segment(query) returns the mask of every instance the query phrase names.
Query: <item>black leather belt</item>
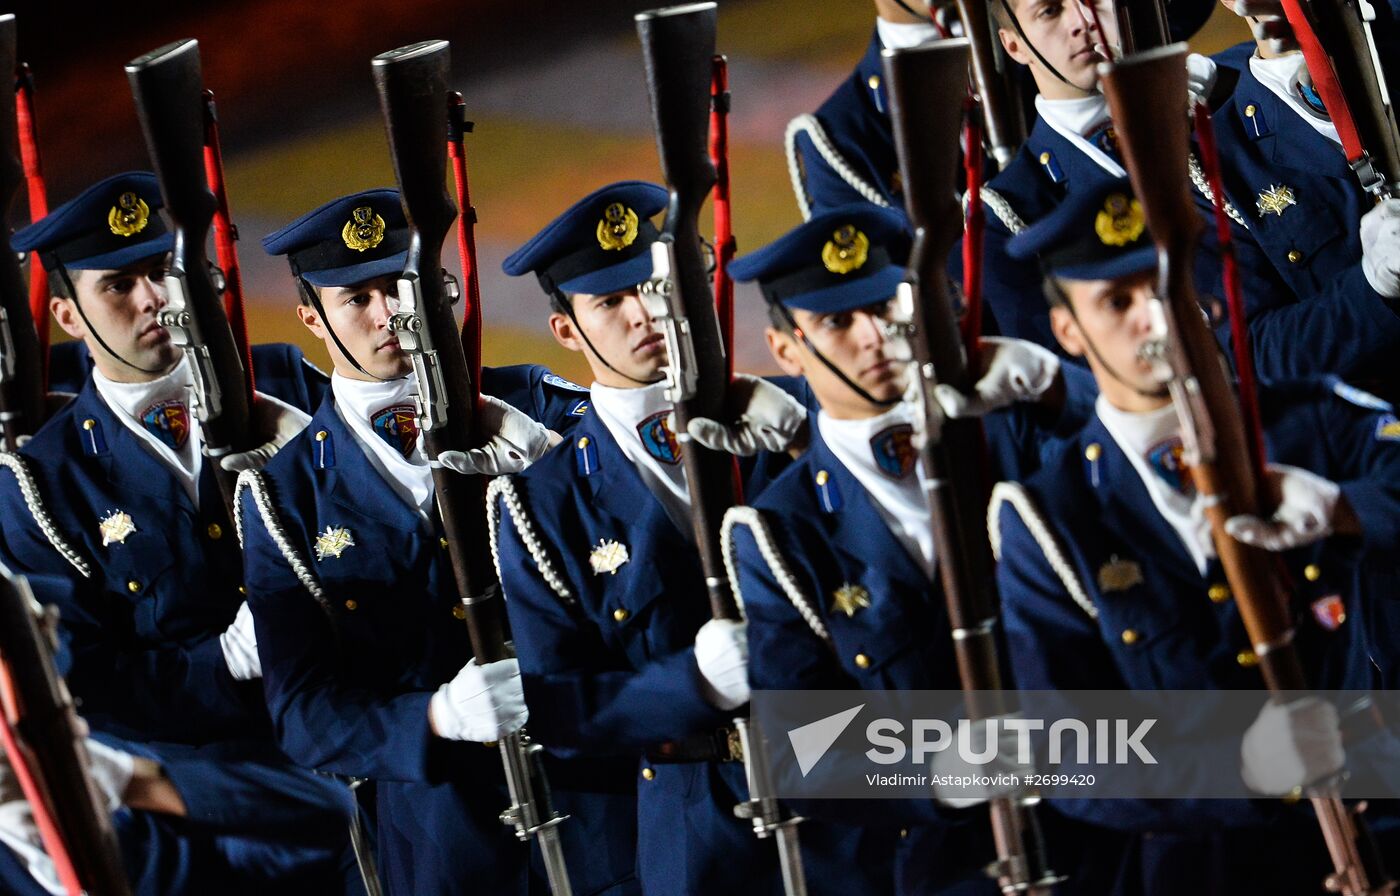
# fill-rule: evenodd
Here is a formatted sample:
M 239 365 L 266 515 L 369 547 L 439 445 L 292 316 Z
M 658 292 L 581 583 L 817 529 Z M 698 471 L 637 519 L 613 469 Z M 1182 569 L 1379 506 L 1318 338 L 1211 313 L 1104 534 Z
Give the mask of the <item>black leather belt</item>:
M 648 761 L 658 764 L 698 762 L 743 762 L 742 743 L 737 730 L 732 726 L 725 726 L 713 730 L 662 743 L 648 750 L 646 754 Z

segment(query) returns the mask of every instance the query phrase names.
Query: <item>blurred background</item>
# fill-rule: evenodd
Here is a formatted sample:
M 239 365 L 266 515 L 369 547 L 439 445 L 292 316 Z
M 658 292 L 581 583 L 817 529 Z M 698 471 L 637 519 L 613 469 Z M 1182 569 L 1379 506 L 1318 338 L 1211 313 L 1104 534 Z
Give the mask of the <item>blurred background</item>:
M 501 259 L 571 203 L 598 186 L 625 178 L 660 180 L 633 12 L 657 5 L 653 0 L 534 0 L 247 0 L 206 4 L 132 1 L 124 4 L 63 2 L 17 7 L 20 57 L 34 68 L 39 137 L 51 208 L 109 173 L 149 166 L 122 65 L 130 59 L 173 40 L 194 36 L 200 40 L 206 86 L 217 95 L 231 213 L 242 237 L 239 247 L 253 340 L 298 342 L 324 368 L 323 351 L 295 318 L 296 292 L 284 261 L 264 255 L 260 237 L 338 194 L 394 184 L 369 66 L 376 53 L 427 38 L 451 39 L 455 89 L 463 93 L 475 130 L 466 141 L 471 190 L 478 213 L 477 237 L 485 319 L 485 363 L 544 363 L 574 380 L 589 382 L 583 359 L 557 347 L 546 329 L 547 300 L 533 278 L 509 278 L 500 272 Z M 781 145 L 785 126 L 794 115 L 814 110 L 850 72 L 869 42 L 875 21 L 871 0 L 720 0 L 718 47 L 729 56 L 733 103 L 730 124 L 734 227 L 740 253 L 765 244 L 800 222 Z M 757 291 L 741 285 L 736 300 L 736 362 L 739 370 L 773 371 L 762 336 L 765 319 Z M 1250 38 L 1244 23 L 1221 7 L 1191 47 L 1208 54 Z M 22 192 L 11 221 L 29 221 Z M 457 274 L 455 243 L 448 241 L 443 257 Z M 713 226 L 707 210 L 701 229 Z

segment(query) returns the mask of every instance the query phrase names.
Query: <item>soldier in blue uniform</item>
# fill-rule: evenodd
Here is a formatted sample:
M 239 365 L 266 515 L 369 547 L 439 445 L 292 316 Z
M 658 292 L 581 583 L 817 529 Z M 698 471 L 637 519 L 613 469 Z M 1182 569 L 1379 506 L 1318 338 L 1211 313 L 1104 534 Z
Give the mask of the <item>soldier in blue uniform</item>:
M 1153 337 L 1155 252 L 1126 180 L 1072 198 L 1011 244 L 1014 254 L 1046 265 L 1054 329 L 1068 352 L 1085 355 L 1100 387 L 1096 416 L 1022 487 L 1001 486 L 990 517 L 1000 544 L 999 586 L 1017 684 L 1023 689 L 1252 689 L 1263 682 L 1183 460 L 1176 409 L 1139 351 Z M 1283 498 L 1272 518 L 1236 517 L 1226 526 L 1234 538 L 1281 553 L 1294 581 L 1295 641 L 1317 687 L 1356 687 L 1357 604 L 1386 596 L 1365 593 L 1358 555 L 1393 553 L 1396 541 L 1400 430 L 1378 400 L 1332 381 L 1277 384 L 1262 395 L 1271 479 Z M 1089 822 L 1135 833 L 1134 866 L 1124 871 L 1131 892 L 1249 891 L 1287 893 L 1316 892 L 1328 862 L 1313 818 L 1299 807 L 1262 800 L 1065 800 L 1059 808 Z M 1261 796 L 1278 796 L 1334 773 L 1345 760 L 1334 707 L 1309 696 L 1286 705 L 1271 704 L 1251 725 L 1238 751 L 1242 781 Z M 1115 235 L 1110 246 L 1095 225 L 1107 218 Z M 1268 864 L 1246 859 L 1268 853 Z
M 530 852 L 497 817 L 510 803 L 499 752 L 491 742 L 523 725 L 526 713 L 515 659 L 481 665 L 474 660 L 415 416 L 416 378 L 388 323 L 409 235 L 396 190 L 372 190 L 332 200 L 264 239 L 268 253 L 287 256 L 301 292 L 300 319 L 326 346 L 334 367 L 330 391 L 306 429 L 260 475 L 246 474 L 239 484 L 249 597 L 265 662 L 265 689 L 281 746 L 293 759 L 308 767 L 371 780 L 375 791 L 380 874 L 390 894 L 542 893 L 544 879 L 530 870 Z M 610 776 L 606 767 L 577 763 L 549 766 L 557 805 L 574 816 L 561 828 L 576 892 L 634 893 L 630 775 Z M 480 422 L 491 438 L 482 447 L 442 456 L 456 472 L 493 474 L 520 468 L 549 446 L 549 430 L 499 399 L 484 394 Z M 585 396 L 541 369 L 505 370 L 500 381 L 523 410 L 564 429 Z
M 731 720 L 749 696 L 743 624 L 710 620 L 704 581 L 690 535 L 689 494 L 662 380 L 666 346 L 638 297 L 637 286 L 652 275 L 650 248 L 659 233 L 650 219 L 667 204 L 667 192 L 655 185 L 630 180 L 599 189 L 572 206 L 505 261 L 508 275 L 536 274 L 552 305 L 549 324 L 557 342 L 584 355 L 593 371 L 592 406 L 567 440 L 519 476 L 493 484 L 493 508 L 498 517 L 498 556 L 535 736 L 559 754 L 610 758 L 636 784 L 637 866 L 644 892 L 657 894 L 778 893 L 781 887 L 774 849 L 733 816 L 734 806 L 748 799 Z M 739 410 L 748 425 L 731 443 L 758 442 L 771 451 L 787 447 L 806 419 L 802 406 L 771 385 L 749 379 L 755 397 Z

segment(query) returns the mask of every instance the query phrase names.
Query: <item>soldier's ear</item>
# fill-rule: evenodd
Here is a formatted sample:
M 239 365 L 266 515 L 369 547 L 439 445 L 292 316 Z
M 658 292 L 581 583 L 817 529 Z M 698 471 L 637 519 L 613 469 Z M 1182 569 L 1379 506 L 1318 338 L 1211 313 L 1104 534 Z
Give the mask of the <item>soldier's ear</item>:
M 314 307 L 308 304 L 298 304 L 297 313 L 300 320 L 307 329 L 319 339 L 324 339 L 326 334 L 324 324 L 319 314 Z
M 76 339 L 83 339 L 86 332 L 81 318 L 72 300 L 58 296 L 52 296 L 49 305 L 51 314 L 62 330 L 68 335 Z
M 791 332 L 779 330 L 771 326 L 765 329 L 765 335 L 770 352 L 784 373 L 791 376 L 802 376 L 804 372 L 800 354 L 797 350 L 797 341 Z
M 1056 339 L 1068 354 L 1075 357 L 1083 357 L 1086 353 L 1085 341 L 1078 321 L 1068 308 L 1063 305 L 1056 305 L 1050 308 L 1050 320 L 1052 331 Z
M 547 320 L 552 334 L 559 345 L 571 351 L 583 352 L 585 346 L 577 331 L 577 327 L 571 317 L 563 313 L 553 312 Z

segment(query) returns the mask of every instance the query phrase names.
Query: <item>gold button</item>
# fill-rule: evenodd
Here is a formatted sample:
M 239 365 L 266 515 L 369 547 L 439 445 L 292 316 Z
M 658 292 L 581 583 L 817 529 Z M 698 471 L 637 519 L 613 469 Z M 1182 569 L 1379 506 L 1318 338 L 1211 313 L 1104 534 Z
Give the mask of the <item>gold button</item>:
M 349 611 L 355 611 L 358 607 L 358 602 L 353 599 L 347 599 L 344 603 L 345 609 Z
M 856 655 L 854 659 L 855 664 L 861 669 L 865 669 L 869 667 L 871 663 L 870 657 L 862 653 Z
M 1098 443 L 1090 443 L 1085 450 L 1085 457 L 1091 462 L 1095 462 L 1102 456 L 1102 446 Z
M 218 523 L 211 523 L 207 528 L 208 537 L 212 540 L 217 540 L 221 539 L 223 532 L 221 527 Z
M 456 619 L 461 620 L 466 619 L 467 612 L 464 606 L 460 605 L 455 605 L 452 609 L 452 614 Z
M 829 473 L 825 470 L 819 470 L 815 478 L 816 483 L 820 486 L 826 485 L 829 480 Z
M 316 432 L 315 438 L 318 442 L 326 440 L 328 437 L 328 432 L 324 430 Z
M 446 537 L 440 537 L 440 547 L 444 549 L 448 548 L 449 542 Z
M 1304 575 L 1307 581 L 1314 582 L 1318 581 L 1321 576 L 1321 572 L 1320 567 L 1316 564 L 1308 564 L 1304 569 Z
M 907 828 L 901 828 L 899 834 L 902 839 L 907 838 L 909 833 Z
M 1251 668 L 1257 665 L 1259 661 L 1258 657 L 1253 650 L 1246 649 L 1239 652 L 1236 658 L 1238 665 L 1244 668 Z
M 623 623 L 630 617 L 630 612 L 624 608 L 619 608 L 614 611 L 612 615 L 616 622 Z
M 130 580 L 127 584 L 128 591 L 134 593 L 140 592 L 142 585 L 138 580 Z
M 84 430 L 92 430 L 96 425 L 95 419 L 88 418 L 83 421 L 82 425 Z
M 871 89 L 878 89 L 880 82 L 880 77 L 876 73 L 869 76 L 867 83 Z
M 648 767 L 642 770 L 642 777 L 649 782 L 655 778 L 655 772 L 652 768 Z
M 1039 157 L 1040 164 L 1047 164 L 1051 157 L 1049 152 L 1042 152 Z
M 1303 257 L 1303 253 L 1298 250 L 1294 249 L 1287 252 L 1287 258 L 1290 263 L 1297 263 L 1301 261 Z
M 1217 583 L 1211 585 L 1208 590 L 1208 596 L 1211 601 L 1215 603 L 1222 603 L 1230 599 L 1231 595 L 1230 588 L 1224 584 Z
M 1252 118 L 1256 114 L 1257 108 L 1254 104 L 1250 104 L 1245 107 L 1244 114 L 1248 117 Z
M 1129 645 L 1135 644 L 1139 639 L 1139 633 L 1134 629 L 1125 629 L 1121 634 L 1121 639 L 1124 644 Z
M 1295 787 L 1294 789 L 1280 798 L 1283 803 L 1287 805 L 1292 805 L 1298 803 L 1301 799 L 1303 795 L 1303 791 L 1301 787 Z
M 238 588 L 239 593 L 246 596 L 247 592 L 246 586 L 240 585 Z
M 589 437 L 584 436 L 577 440 L 577 448 L 582 449 L 587 448 L 590 443 Z

